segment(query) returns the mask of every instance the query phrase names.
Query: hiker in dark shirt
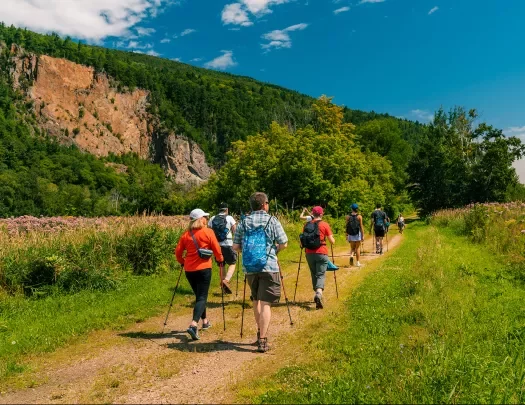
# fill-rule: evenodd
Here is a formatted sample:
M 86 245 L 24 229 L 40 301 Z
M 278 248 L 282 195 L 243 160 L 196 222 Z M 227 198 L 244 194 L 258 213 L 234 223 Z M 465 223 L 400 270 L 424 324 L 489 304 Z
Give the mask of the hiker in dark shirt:
M 381 208 L 381 204 L 377 204 L 376 207 L 371 216 L 372 222 L 371 226 L 372 226 L 376 241 L 376 254 L 383 254 L 383 239 L 387 230 L 387 226 L 388 218 L 385 212 Z
M 364 231 L 363 227 L 362 216 L 358 212 L 358 205 L 355 203 L 351 205 L 352 213 L 346 217 L 347 222 L 346 229 L 347 241 L 351 244 L 350 263 L 351 267 L 354 263 L 354 252 L 356 256 L 356 266 L 361 268 L 360 259 L 360 246 L 363 241 L 364 243 Z

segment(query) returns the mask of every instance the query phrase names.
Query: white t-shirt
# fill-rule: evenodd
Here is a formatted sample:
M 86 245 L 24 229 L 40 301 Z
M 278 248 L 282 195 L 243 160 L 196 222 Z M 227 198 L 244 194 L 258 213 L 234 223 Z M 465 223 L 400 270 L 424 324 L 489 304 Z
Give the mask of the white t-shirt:
M 233 225 L 237 224 L 235 220 L 232 216 L 228 215 L 226 217 L 226 228 L 228 229 L 228 233 L 226 238 L 224 241 L 220 242 L 219 243 L 220 246 L 233 246 L 233 236 L 231 230 Z M 212 223 L 215 216 L 214 216 L 209 220 L 208 224 L 208 228 L 212 228 Z M 223 216 L 225 215 L 223 214 L 217 214 Z

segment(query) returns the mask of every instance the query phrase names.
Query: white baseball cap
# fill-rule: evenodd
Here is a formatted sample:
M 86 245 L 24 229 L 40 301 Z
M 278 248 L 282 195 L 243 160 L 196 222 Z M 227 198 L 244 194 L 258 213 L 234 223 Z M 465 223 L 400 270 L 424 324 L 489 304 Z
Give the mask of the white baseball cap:
M 201 209 L 197 209 L 199 208 L 192 210 L 190 214 L 190 218 L 191 220 L 195 220 L 199 219 L 203 217 L 209 217 L 210 215 L 210 214 L 205 212 Z

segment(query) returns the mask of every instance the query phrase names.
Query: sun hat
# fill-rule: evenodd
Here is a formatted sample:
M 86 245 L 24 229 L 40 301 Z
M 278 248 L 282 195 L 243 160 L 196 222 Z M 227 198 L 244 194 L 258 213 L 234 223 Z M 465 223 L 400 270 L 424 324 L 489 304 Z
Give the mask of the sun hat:
M 358 210 L 358 208 L 359 208 L 357 203 L 353 203 L 351 206 L 351 209 L 354 210 Z
M 190 218 L 191 220 L 195 220 L 199 219 L 203 217 L 209 217 L 210 215 L 210 214 L 205 212 L 201 209 L 197 208 L 197 209 L 192 210 L 190 214 Z
M 315 216 L 323 215 L 323 208 L 320 206 L 316 206 L 312 208 L 312 214 Z
M 313 219 L 312 216 L 307 216 L 306 218 L 307 222 L 313 221 L 311 220 Z

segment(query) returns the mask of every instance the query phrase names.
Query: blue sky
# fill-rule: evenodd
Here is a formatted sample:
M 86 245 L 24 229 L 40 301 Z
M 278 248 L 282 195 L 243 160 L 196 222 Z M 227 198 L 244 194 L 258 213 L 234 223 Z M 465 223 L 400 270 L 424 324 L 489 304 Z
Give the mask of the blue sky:
M 203 67 L 211 67 L 273 83 L 317 97 L 322 94 L 333 96 L 335 102 L 355 109 L 370 110 L 426 121 L 441 104 L 446 109 L 458 105 L 478 109 L 483 120 L 525 140 L 525 31 L 523 27 L 525 0 L 351 0 L 127 0 L 3 0 L 7 2 L 0 12 L 0 20 L 43 32 L 52 30 L 106 46 L 145 52 Z

